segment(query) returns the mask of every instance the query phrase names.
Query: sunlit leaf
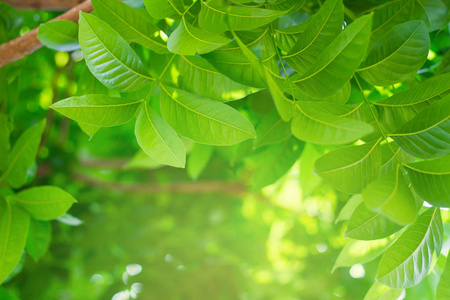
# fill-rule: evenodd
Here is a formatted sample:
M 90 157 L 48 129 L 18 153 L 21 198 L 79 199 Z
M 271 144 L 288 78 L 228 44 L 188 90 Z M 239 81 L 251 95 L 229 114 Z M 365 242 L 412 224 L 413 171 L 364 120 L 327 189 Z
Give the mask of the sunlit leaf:
M 256 132 L 257 138 L 255 142 L 255 148 L 263 146 L 275 144 L 283 141 L 287 139 L 291 134 L 289 123 L 283 121 L 274 109 L 271 113 L 263 117 L 256 127 Z
M 145 6 L 148 12 L 152 17 L 156 19 L 160 19 L 169 18 L 175 16 L 184 14 L 184 9 L 183 0 L 144 0 Z
M 404 290 L 402 289 L 393 289 L 383 284 L 381 284 L 377 282 L 375 282 L 371 287 L 366 295 L 365 294 L 364 300 L 398 300 L 404 292 Z
M 432 263 L 433 256 L 439 254 L 441 250 L 443 237 L 443 228 L 441 216 L 439 208 L 430 208 L 421 215 L 418 218 L 387 250 L 380 261 L 376 280 L 390 287 L 399 289 L 411 287 L 419 283 L 427 275 Z
M 351 197 L 342 208 L 339 213 L 335 220 L 335 224 L 341 221 L 345 221 L 350 219 L 351 216 L 355 210 L 362 202 L 362 198 L 361 194 L 356 194 Z

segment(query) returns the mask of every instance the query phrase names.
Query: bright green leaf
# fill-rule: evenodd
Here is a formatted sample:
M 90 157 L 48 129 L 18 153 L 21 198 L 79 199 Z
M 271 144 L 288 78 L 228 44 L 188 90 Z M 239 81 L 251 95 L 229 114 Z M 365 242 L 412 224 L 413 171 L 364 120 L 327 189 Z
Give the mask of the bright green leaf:
M 54 50 L 66 52 L 72 51 L 80 49 L 80 46 L 78 42 L 78 25 L 73 22 L 65 20 L 60 20 L 41 24 L 38 31 L 38 39 L 47 47 Z

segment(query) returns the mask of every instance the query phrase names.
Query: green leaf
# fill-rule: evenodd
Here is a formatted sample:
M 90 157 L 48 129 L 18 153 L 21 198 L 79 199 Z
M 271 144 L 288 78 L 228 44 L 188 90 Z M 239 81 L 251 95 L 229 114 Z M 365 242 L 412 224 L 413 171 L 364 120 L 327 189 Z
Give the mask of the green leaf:
M 430 40 L 428 32 L 423 22 L 419 21 L 410 21 L 394 27 L 373 47 L 364 63 L 358 68 L 358 73 L 368 82 L 374 85 L 381 86 L 389 85 L 410 79 L 422 66 L 427 59 L 430 44 Z
M 298 139 L 313 143 L 322 144 L 332 144 L 339 145 L 354 142 L 369 133 L 373 131 L 373 127 L 369 124 L 330 113 L 339 106 L 335 104 L 322 102 L 302 101 L 297 101 L 295 104 L 295 110 L 293 120 L 291 125 L 291 129 L 293 133 Z
M 416 218 L 417 209 L 414 197 L 404 179 L 400 168 L 398 166 L 397 169 L 384 174 L 378 179 L 369 184 L 363 191 L 362 194 L 363 200 L 367 207 L 375 212 L 383 214 L 399 224 L 408 224 L 413 222 Z
M 450 154 L 436 159 L 412 163 L 405 165 L 405 169 L 407 170 L 409 176 L 413 187 L 417 194 L 426 201 L 436 206 L 450 207 Z
M 19 262 L 25 247 L 29 226 L 30 218 L 28 213 L 21 208 L 11 203 L 6 199 L 0 198 L 0 278 L 0 283 L 2 283 L 5 279 L 13 270 Z
M 382 239 L 369 241 L 351 240 L 344 246 L 335 262 L 333 267 L 332 272 L 340 267 L 350 267 L 356 264 L 363 264 L 369 262 L 373 260 L 383 253 L 393 240 L 389 238 Z
M 376 44 L 383 36 L 395 26 L 397 25 L 411 20 L 415 0 L 402 0 L 390 2 L 378 9 L 374 13 L 373 22 L 372 26 L 371 39 L 369 48 L 372 48 L 372 45 Z
M 162 19 L 169 18 L 175 16 L 181 15 L 184 13 L 184 9 L 183 0 L 144 0 L 145 5 L 148 12 L 152 18 L 158 19 Z
M 350 79 L 364 58 L 369 40 L 372 21 L 372 14 L 359 18 L 348 26 L 345 30 L 340 33 L 319 56 L 313 65 L 295 82 L 304 93 L 312 97 L 321 98 L 326 98 L 338 92 Z
M 368 184 L 379 177 L 381 168 L 381 153 L 378 141 L 362 145 L 339 148 L 328 153 L 318 159 L 315 164 L 315 168 L 317 173 L 335 188 L 343 192 L 356 194 L 361 192 Z
M 424 21 L 429 31 L 433 31 L 442 29 L 448 24 L 447 18 L 447 14 L 448 8 L 443 1 L 439 0 L 416 0 L 414 8 L 414 15 L 415 19 L 419 19 Z
M 63 215 L 72 205 L 72 204 L 77 202 L 72 196 L 60 188 L 53 186 L 40 186 L 34 187 L 22 191 L 12 196 L 8 196 L 7 198 L 24 207 L 31 215 L 34 219 L 46 221 L 55 219 Z
M 249 7 L 226 6 L 218 4 L 217 1 L 212 1 L 208 3 L 201 1 L 202 6 L 199 18 L 199 24 L 202 29 L 209 32 L 219 33 L 230 30 L 248 30 L 260 27 L 273 21 L 287 13 L 287 12 Z
M 297 42 L 303 32 L 305 31 L 312 19 L 313 18 L 308 18 L 300 24 L 281 29 L 274 29 L 276 41 L 277 46 L 281 49 L 283 53 L 288 53 L 294 46 Z
M 40 221 L 32 219 L 31 218 L 30 223 L 29 231 L 26 243 L 26 250 L 33 259 L 37 261 L 46 253 L 50 245 L 52 233 L 51 226 L 50 222 L 46 221 Z
M 269 114 L 263 117 L 256 127 L 256 132 L 257 138 L 255 142 L 255 148 L 267 145 L 277 144 L 285 140 L 290 137 L 291 133 L 289 123 L 283 121 L 275 110 L 272 110 Z
M 72 97 L 62 100 L 50 106 L 52 108 L 65 116 L 78 122 L 96 126 L 105 127 L 115 126 L 126 123 L 134 116 L 142 101 L 134 99 L 111 97 L 104 95 L 86 95 Z
M 251 184 L 254 189 L 260 189 L 266 186 L 274 183 L 284 175 L 294 164 L 299 158 L 304 148 L 304 143 L 291 136 L 291 137 L 282 143 L 270 146 L 258 156 L 259 161 L 261 161 L 251 180 Z
M 440 99 L 446 95 L 450 90 L 450 74 L 444 74 L 424 81 L 416 86 L 394 95 L 384 100 L 374 103 L 374 105 L 380 110 L 380 121 L 384 130 L 389 133 L 393 132 L 401 126 L 416 116 L 416 114 L 428 106 L 435 100 Z
M 285 11 L 288 13 L 287 14 L 296 12 L 298 10 L 304 5 L 305 1 L 306 0 L 281 0 L 275 1 L 271 0 L 273 1 L 267 1 L 266 4 L 268 9 L 275 10 Z
M 183 143 L 174 130 L 167 124 L 165 120 L 161 117 L 146 103 L 140 113 L 135 126 L 135 133 L 138 143 L 145 153 L 158 162 L 163 164 L 181 168 L 184 168 L 186 161 L 186 151 Z
M 365 294 L 364 300 L 398 300 L 404 292 L 404 290 L 402 289 L 393 289 L 377 282 L 375 282 L 371 287 L 366 295 Z
M 199 143 L 214 145 L 232 145 L 256 136 L 253 126 L 247 119 L 234 109 L 222 103 L 192 94 L 185 91 L 169 87 L 161 84 L 161 112 L 164 118 L 171 127 L 175 129 L 179 134 Z
M 207 32 L 195 27 L 187 22 L 183 16 L 182 20 L 177 28 L 170 36 L 168 40 L 168 49 L 173 53 L 184 55 L 191 55 L 208 53 L 230 42 L 231 40 L 225 37 L 215 34 Z
M 139 44 L 158 53 L 162 54 L 169 53 L 166 44 L 162 38 L 158 27 L 151 23 L 151 20 L 142 14 L 137 10 L 119 1 L 113 0 L 93 0 L 92 3 L 99 18 L 106 22 L 128 42 L 134 42 Z
M 306 101 L 311 101 L 316 102 L 321 101 L 340 104 L 345 104 L 350 97 L 351 91 L 351 85 L 349 80 L 337 93 L 336 93 L 329 97 L 325 98 L 317 98 L 311 97 L 302 92 L 298 86 L 296 85 L 290 86 L 288 80 L 284 80 L 284 92 L 293 95 L 297 100 Z M 291 81 L 295 81 L 296 79 L 300 77 L 297 73 L 296 75 L 290 77 Z
M 102 128 L 100 126 L 92 125 L 84 123 L 78 122 L 78 124 L 81 130 L 85 133 L 91 138 Z
M 341 221 L 345 221 L 350 219 L 351 216 L 355 210 L 362 202 L 362 198 L 361 194 L 356 194 L 351 197 L 342 208 L 339 213 L 335 220 L 335 224 L 336 224 Z
M 294 46 L 284 58 L 289 65 L 296 71 L 301 74 L 305 73 L 314 63 L 318 57 L 331 42 L 342 32 L 343 16 L 343 7 L 342 0 L 328 0 L 312 18 L 308 25 Z
M 423 159 L 439 157 L 450 153 L 450 95 L 441 100 L 436 101 L 416 115 L 416 116 L 389 136 L 396 141 L 403 150 L 412 155 Z
M 6 114 L 0 113 L 0 157 L 2 157 L 5 159 L 0 160 L 0 172 L 4 171 L 7 168 L 8 164 L 8 156 L 11 148 L 10 137 L 11 133 L 13 130 L 13 124 L 11 118 Z
M 208 164 L 212 156 L 214 150 L 214 146 L 199 144 L 195 144 L 188 157 L 186 170 L 190 178 L 196 181 Z
M 439 281 L 436 292 L 436 300 L 446 300 L 450 299 L 450 285 L 448 284 L 450 281 L 450 255 L 447 255 L 447 260 Z
M 25 184 L 27 176 L 27 171 L 35 161 L 38 149 L 45 126 L 45 120 L 43 120 L 27 129 L 19 138 L 14 145 L 9 155 L 9 163 L 7 167 L 0 178 L 0 182 L 4 182 L 13 188 L 18 188 Z
M 154 78 L 149 77 L 140 59 L 127 42 L 113 29 L 106 23 L 94 16 L 80 12 L 79 27 L 80 25 L 79 36 L 79 40 L 83 56 L 89 69 L 97 79 L 109 88 L 128 92 L 138 90 L 150 82 Z
M 388 249 L 383 256 L 380 262 L 376 279 L 377 281 L 390 287 L 399 289 L 411 287 L 422 281 L 427 274 L 432 264 L 433 259 L 433 255 L 439 255 L 442 246 L 443 234 L 443 228 L 441 216 L 439 208 L 430 208 L 417 218 L 415 223 L 410 226 Z
M 54 50 L 59 51 L 67 52 L 77 50 L 81 48 L 78 42 L 78 25 L 73 22 L 65 20 L 60 20 L 41 24 L 38 31 L 38 39 L 47 47 Z
M 398 225 L 382 214 L 373 212 L 366 207 L 364 203 L 361 203 L 355 210 L 349 220 L 347 225 L 347 229 L 344 236 L 347 237 L 360 240 L 376 240 L 388 237 L 400 230 L 403 226 Z
M 252 93 L 259 91 L 259 89 L 246 86 L 236 82 L 224 75 L 220 73 L 206 60 L 200 57 L 188 56 L 181 56 L 179 60 L 179 71 L 182 78 L 181 83 L 185 90 L 200 96 L 223 102 L 241 99 Z M 210 88 L 212 87 L 221 87 L 219 88 Z

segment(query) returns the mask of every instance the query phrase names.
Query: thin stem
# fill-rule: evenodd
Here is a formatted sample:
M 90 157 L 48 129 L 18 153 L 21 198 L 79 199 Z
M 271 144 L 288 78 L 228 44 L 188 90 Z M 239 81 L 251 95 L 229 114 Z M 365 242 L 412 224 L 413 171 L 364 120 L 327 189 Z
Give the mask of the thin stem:
M 356 74 L 354 77 L 357 84 L 363 96 L 364 100 L 364 101 L 368 106 L 370 111 L 373 116 L 378 127 L 381 133 L 387 144 L 391 150 L 398 163 L 403 165 L 403 162 L 398 158 L 396 153 L 393 149 L 389 142 L 387 137 L 383 130 L 379 121 L 365 94 L 364 93 L 359 81 L 357 78 Z
M 165 67 L 160 75 L 155 82 L 155 83 L 148 93 L 144 99 L 145 100 L 147 100 L 150 96 L 154 89 L 158 84 L 161 80 L 163 76 L 172 62 L 175 57 L 175 53 L 174 55 L 173 53 L 171 58 Z

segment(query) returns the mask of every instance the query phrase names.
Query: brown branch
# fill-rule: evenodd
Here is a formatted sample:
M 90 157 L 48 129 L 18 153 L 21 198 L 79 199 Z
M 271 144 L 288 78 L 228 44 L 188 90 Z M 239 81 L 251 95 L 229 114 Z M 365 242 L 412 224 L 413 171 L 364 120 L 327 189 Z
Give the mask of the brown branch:
M 6 65 L 24 57 L 32 53 L 41 47 L 42 47 L 42 43 L 38 40 L 37 36 L 38 28 L 36 28 L 31 31 L 23 36 L 17 38 L 4 44 L 0 45 L 0 68 Z M 65 13 L 49 21 L 66 20 L 77 22 L 79 17 L 79 11 L 87 12 L 91 12 L 93 9 L 91 1 L 89 0 L 71 9 Z
M 242 182 L 211 181 L 187 182 L 176 182 L 164 184 L 147 183 L 145 184 L 140 183 L 126 184 L 118 182 L 111 182 L 100 180 L 77 172 L 72 175 L 74 180 L 78 181 L 90 186 L 109 191 L 116 191 L 124 193 L 139 194 L 224 194 L 236 196 L 241 196 L 248 191 Z
M 16 8 L 21 9 L 47 10 L 66 11 L 78 5 L 85 0 L 1 0 L 4 2 Z

